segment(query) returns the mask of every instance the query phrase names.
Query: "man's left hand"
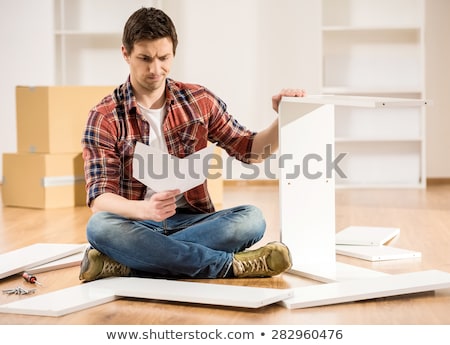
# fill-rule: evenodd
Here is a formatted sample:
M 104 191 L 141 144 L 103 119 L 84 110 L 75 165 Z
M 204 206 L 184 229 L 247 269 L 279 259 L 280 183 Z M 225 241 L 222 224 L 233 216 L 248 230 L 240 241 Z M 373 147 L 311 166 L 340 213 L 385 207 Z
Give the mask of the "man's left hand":
M 274 110 L 278 113 L 278 110 L 279 104 L 283 96 L 290 97 L 302 97 L 306 96 L 306 91 L 303 89 L 282 89 L 278 94 L 273 96 L 272 99 L 272 106 Z

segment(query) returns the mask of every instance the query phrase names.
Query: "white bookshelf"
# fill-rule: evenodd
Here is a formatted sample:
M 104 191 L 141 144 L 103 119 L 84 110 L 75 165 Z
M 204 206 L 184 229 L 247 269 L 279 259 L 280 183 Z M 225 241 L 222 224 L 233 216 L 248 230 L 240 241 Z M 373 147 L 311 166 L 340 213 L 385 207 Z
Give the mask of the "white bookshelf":
M 123 27 L 127 19 L 133 12 L 141 7 L 158 6 L 159 0 L 54 0 L 55 28 L 54 34 L 55 38 L 56 64 L 55 78 L 58 85 L 117 85 L 123 82 L 128 74 L 128 67 L 121 55 L 121 41 Z
M 422 0 L 377 0 L 322 0 L 322 66 L 321 77 L 323 94 L 372 96 L 421 99 L 425 98 L 424 87 L 424 21 L 424 4 Z M 336 106 L 335 118 L 336 155 L 342 152 L 348 153 L 340 165 L 348 178 L 336 178 L 336 187 L 415 187 L 422 188 L 426 186 L 425 153 L 425 107 L 401 107 L 394 109 L 376 108 L 372 109 Z

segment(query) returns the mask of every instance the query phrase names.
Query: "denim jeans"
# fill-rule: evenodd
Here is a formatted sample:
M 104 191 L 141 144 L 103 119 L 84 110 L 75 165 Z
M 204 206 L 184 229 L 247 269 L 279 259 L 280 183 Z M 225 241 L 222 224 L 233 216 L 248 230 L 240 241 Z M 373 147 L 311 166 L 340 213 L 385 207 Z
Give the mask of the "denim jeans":
M 261 239 L 265 231 L 266 223 L 260 210 L 254 206 L 244 205 L 206 214 L 201 214 L 179 211 L 173 216 L 162 222 L 132 220 L 109 212 L 99 212 L 92 215 L 87 226 L 87 239 L 92 246 L 114 260 L 131 268 L 133 276 L 150 277 L 185 278 L 218 278 L 230 276 L 233 254 L 249 247 Z

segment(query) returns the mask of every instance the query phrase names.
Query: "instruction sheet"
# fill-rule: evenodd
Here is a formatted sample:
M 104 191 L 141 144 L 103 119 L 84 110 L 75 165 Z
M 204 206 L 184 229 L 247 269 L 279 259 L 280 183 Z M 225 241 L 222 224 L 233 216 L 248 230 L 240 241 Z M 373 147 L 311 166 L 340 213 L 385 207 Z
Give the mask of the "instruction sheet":
M 208 175 L 209 166 L 208 161 L 213 158 L 215 145 L 210 145 L 184 158 L 179 158 L 137 141 L 133 159 L 133 177 L 135 178 L 156 192 L 178 189 L 182 193 L 195 187 L 203 183 Z

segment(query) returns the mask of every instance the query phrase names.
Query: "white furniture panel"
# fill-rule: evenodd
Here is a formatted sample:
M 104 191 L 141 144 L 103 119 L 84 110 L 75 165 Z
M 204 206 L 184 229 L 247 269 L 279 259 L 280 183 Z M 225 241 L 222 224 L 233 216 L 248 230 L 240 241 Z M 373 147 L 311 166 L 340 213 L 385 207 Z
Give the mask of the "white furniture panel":
M 37 243 L 32 245 L 17 249 L 0 255 L 0 279 L 19 273 L 21 273 L 28 268 L 33 267 L 74 254 L 82 252 L 86 246 L 85 244 L 66 244 L 44 243 Z
M 60 259 L 54 260 L 44 264 L 31 267 L 26 269 L 27 272 L 31 274 L 36 274 L 64 268 L 78 266 L 80 265 L 84 255 L 84 252 L 80 252 Z
M 313 104 L 307 103 L 304 98 L 299 101 L 284 98 L 280 106 L 280 117 L 279 134 L 280 142 L 279 159 L 280 163 L 281 239 L 291 250 L 292 260 L 296 269 L 309 271 L 309 265 L 327 267 L 335 271 L 334 235 L 335 229 L 334 198 L 334 174 L 327 175 L 326 161 L 327 154 L 333 157 L 334 127 L 333 105 Z M 306 160 L 311 156 L 311 161 Z
M 421 252 L 388 246 L 387 245 L 373 246 L 347 245 L 336 245 L 336 253 L 347 256 L 354 257 L 365 260 L 374 262 L 375 261 L 397 260 L 402 259 L 418 259 L 422 256 Z
M 32 315 L 47 316 L 57 317 L 103 304 L 114 300 L 118 298 L 115 294 L 113 290 L 107 287 L 105 289 L 103 280 L 99 280 L 90 283 L 82 284 L 68 288 L 40 295 L 32 296 L 6 304 L 0 305 L 0 313 L 6 313 Z
M 325 284 L 296 288 L 294 297 L 282 301 L 281 304 L 287 308 L 291 309 L 304 308 L 327 305 L 363 300 L 392 296 L 444 289 L 450 288 L 450 273 L 434 270 L 429 270 L 418 272 L 408 273 L 349 281 Z
M 343 229 L 336 233 L 335 237 L 335 241 L 337 245 L 344 245 L 367 246 L 380 246 L 386 243 L 391 240 L 396 236 L 400 234 L 400 228 L 385 227 L 363 226 L 350 226 Z
M 258 308 L 292 297 L 293 292 L 289 289 L 255 288 L 251 287 L 220 284 L 216 284 L 157 279 L 127 278 L 121 278 L 123 279 L 110 282 L 110 286 L 113 287 L 117 296 L 129 297 L 193 303 L 251 308 Z

